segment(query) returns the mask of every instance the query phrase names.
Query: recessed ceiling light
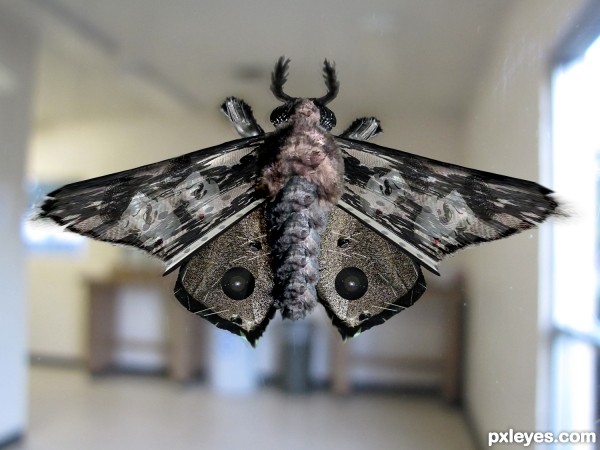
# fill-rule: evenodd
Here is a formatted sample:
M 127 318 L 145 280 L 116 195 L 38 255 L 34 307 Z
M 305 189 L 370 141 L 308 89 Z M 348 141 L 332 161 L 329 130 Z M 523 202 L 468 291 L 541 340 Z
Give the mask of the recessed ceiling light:
M 5 66 L 0 63 L 0 94 L 4 95 L 12 92 L 16 89 L 17 83 L 15 79 L 10 72 Z
M 374 12 L 362 17 L 359 21 L 360 28 L 365 32 L 374 33 L 385 33 L 394 31 L 397 24 L 395 14 L 379 12 Z
M 269 71 L 263 67 L 257 64 L 240 64 L 233 68 L 234 78 L 235 78 L 241 81 L 250 81 L 263 80 L 268 77 Z

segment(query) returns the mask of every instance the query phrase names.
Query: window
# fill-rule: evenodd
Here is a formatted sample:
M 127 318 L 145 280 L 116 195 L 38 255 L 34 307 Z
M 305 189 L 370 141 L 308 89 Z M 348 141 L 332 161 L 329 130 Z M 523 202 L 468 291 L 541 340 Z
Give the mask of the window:
M 31 183 L 28 187 L 28 202 L 30 206 L 30 210 L 26 212 L 21 221 L 21 237 L 27 248 L 33 251 L 64 252 L 78 251 L 86 248 L 85 238 L 74 233 L 65 232 L 54 224 L 43 221 L 34 221 L 30 220 L 34 213 L 34 208 L 41 204 L 46 194 L 60 187 L 66 183 Z
M 600 256 L 600 40 L 598 38 L 575 58 L 571 57 L 557 65 L 553 78 L 553 187 L 567 203 L 567 211 L 573 217 L 553 228 L 552 282 L 553 300 L 552 378 L 553 427 L 555 431 L 578 431 L 593 430 L 600 432 L 596 418 L 600 417 L 599 392 L 597 388 L 600 381 L 600 318 L 598 272 Z

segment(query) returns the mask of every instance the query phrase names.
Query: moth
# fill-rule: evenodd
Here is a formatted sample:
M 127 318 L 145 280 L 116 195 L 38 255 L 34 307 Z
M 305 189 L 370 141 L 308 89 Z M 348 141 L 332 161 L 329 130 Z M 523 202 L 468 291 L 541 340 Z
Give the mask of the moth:
M 130 170 L 66 185 L 50 193 L 41 206 L 39 217 L 51 219 L 69 230 L 99 240 L 136 247 L 164 261 L 167 273 L 179 268 L 174 295 L 187 310 L 245 338 L 254 346 L 277 309 L 285 319 L 301 319 L 321 302 L 344 339 L 380 324 L 415 303 L 427 289 L 421 267 L 439 275 L 438 264 L 443 257 L 469 245 L 500 239 L 535 226 L 558 211 L 552 191 L 533 182 L 467 168 L 368 143 L 383 130 L 375 117 L 360 117 L 339 135 L 330 134 L 337 117 L 326 105 L 338 95 L 339 87 L 334 64 L 324 60 L 323 73 L 327 94 L 318 98 L 298 98 L 287 95 L 283 88 L 287 78 L 289 59 L 279 58 L 271 75 L 271 91 L 282 103 L 269 116 L 275 131 L 265 132 L 254 118 L 251 107 L 239 98 L 228 97 L 220 108 L 242 138 Z

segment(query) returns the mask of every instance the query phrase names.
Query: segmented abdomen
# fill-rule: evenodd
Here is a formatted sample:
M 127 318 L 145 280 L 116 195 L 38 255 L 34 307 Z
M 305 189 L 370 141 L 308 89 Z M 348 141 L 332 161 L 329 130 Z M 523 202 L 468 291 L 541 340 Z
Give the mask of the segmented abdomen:
M 301 176 L 292 176 L 278 194 L 276 200 L 267 204 L 266 219 L 270 232 L 274 278 L 274 290 L 275 306 L 280 310 L 283 317 L 294 320 L 304 318 L 313 308 L 317 301 L 316 285 L 319 279 L 319 260 L 321 236 L 325 229 L 331 205 L 318 199 L 317 186 Z

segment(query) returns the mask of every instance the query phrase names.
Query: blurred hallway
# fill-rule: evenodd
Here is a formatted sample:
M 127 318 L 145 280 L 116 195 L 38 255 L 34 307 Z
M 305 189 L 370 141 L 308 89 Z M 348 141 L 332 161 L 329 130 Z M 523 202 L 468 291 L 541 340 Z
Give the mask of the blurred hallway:
M 226 397 L 217 395 L 203 384 L 179 385 L 159 377 L 146 377 L 119 375 L 93 379 L 81 370 L 35 366 L 30 371 L 30 427 L 22 443 L 9 446 L 7 450 L 111 450 L 215 449 L 253 448 L 268 449 L 342 449 L 346 450 L 372 448 L 383 450 L 405 448 L 419 450 L 468 450 L 474 448 L 459 410 L 446 405 L 437 397 L 427 395 L 373 394 L 360 393 L 343 399 L 322 393 L 303 396 L 289 396 L 273 388 L 260 389 L 256 395 L 243 397 Z
M 64 0 L 7 0 L 0 2 L 0 227 L 4 240 L 0 264 L 0 445 L 22 435 L 27 437 L 10 450 L 299 448 L 470 449 L 467 417 L 475 442 L 484 448 L 490 431 L 513 429 L 527 431 L 600 430 L 600 340 L 600 302 L 597 295 L 600 254 L 600 143 L 595 110 L 575 104 L 570 90 L 556 96 L 556 74 L 568 68 L 600 34 L 600 3 L 595 0 L 406 0 L 280 2 L 231 0 L 228 4 L 182 0 L 171 2 Z M 57 227 L 34 227 L 28 218 L 45 194 L 64 184 L 141 166 L 219 144 L 239 137 L 219 112 L 221 101 L 233 94 L 250 103 L 260 124 L 270 131 L 269 114 L 279 103 L 269 91 L 271 69 L 281 54 L 293 59 L 286 93 L 309 96 L 322 94 L 321 65 L 325 58 L 335 61 L 341 84 L 340 94 L 332 106 L 338 120 L 337 135 L 357 117 L 376 115 L 385 131 L 374 143 L 453 164 L 535 181 L 555 190 L 568 203 L 586 197 L 587 228 L 582 232 L 580 219 L 562 221 L 448 258 L 441 267 L 440 287 L 462 279 L 459 301 L 450 301 L 428 280 L 429 290 L 417 304 L 388 323 L 352 340 L 339 353 L 330 321 L 321 307 L 305 322 L 312 327 L 309 378 L 320 386 L 342 378 L 349 386 L 439 387 L 448 379 L 457 389 L 463 409 L 453 409 L 434 396 L 363 394 L 338 399 L 323 389 L 304 397 L 289 397 L 261 381 L 281 376 L 287 343 L 280 317 L 272 322 L 256 351 L 236 337 L 198 319 L 199 335 L 172 319 L 172 309 L 181 308 L 172 295 L 175 280 L 160 277 L 161 265 L 142 254 L 64 233 Z M 114 366 L 163 371 L 175 358 L 220 380 L 246 378 L 262 387 L 254 397 L 222 397 L 206 384 L 181 385 L 156 377 L 122 375 L 93 379 L 82 369 L 97 353 L 98 334 Z M 90 288 L 116 285 L 114 315 L 95 314 Z M 573 79 L 583 105 L 599 106 L 597 81 L 590 86 Z M 27 365 L 37 357 L 82 368 L 70 370 Z M 567 257 L 554 252 L 561 234 Z M 184 344 L 172 345 L 175 334 Z

